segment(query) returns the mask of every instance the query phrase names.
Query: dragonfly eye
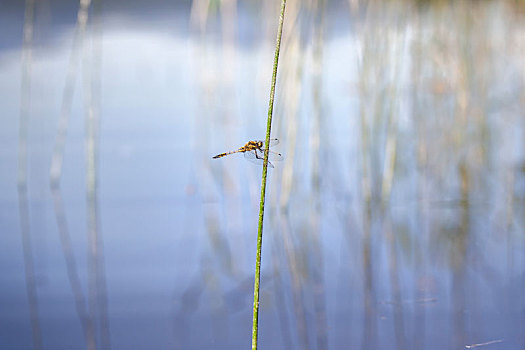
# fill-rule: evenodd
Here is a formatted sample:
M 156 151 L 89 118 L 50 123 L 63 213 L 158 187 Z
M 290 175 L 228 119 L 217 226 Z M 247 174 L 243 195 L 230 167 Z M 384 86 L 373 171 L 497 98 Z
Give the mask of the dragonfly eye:
M 261 141 L 260 140 L 257 144 L 257 145 L 260 149 L 263 145 L 263 142 Z

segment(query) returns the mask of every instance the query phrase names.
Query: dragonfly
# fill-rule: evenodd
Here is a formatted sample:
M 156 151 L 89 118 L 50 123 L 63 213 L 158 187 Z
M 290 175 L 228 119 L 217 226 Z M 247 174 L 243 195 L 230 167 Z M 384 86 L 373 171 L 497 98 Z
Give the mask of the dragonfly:
M 219 154 L 213 157 L 213 159 L 217 159 L 232 154 L 239 153 L 243 153 L 245 158 L 250 161 L 256 164 L 262 164 L 264 160 L 264 141 L 249 141 L 243 146 L 236 150 Z M 268 167 L 274 168 L 273 164 L 269 161 L 280 161 L 284 159 L 282 155 L 278 153 L 268 150 Z M 274 146 L 278 144 L 279 140 L 275 138 L 270 140 L 269 145 Z

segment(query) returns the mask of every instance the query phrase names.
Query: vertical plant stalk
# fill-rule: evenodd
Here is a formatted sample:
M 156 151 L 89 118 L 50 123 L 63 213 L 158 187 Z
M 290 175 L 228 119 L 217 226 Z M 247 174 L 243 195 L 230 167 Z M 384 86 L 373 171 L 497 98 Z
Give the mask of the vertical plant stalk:
M 52 188 L 58 187 L 62 173 L 63 160 L 67 135 L 73 102 L 74 92 L 76 83 L 80 52 L 83 44 L 91 2 L 91 0 L 79 0 L 79 8 L 77 14 L 77 19 L 71 51 L 69 59 L 68 68 L 66 74 L 66 79 L 62 97 L 62 103 L 53 153 L 51 161 L 50 174 L 50 184 Z
M 273 109 L 278 63 L 284 17 L 286 2 L 286 0 L 282 0 L 276 43 L 273 68 L 268 113 L 266 137 L 261 189 L 260 205 L 257 242 L 256 261 L 254 289 L 253 318 L 252 335 L 252 350 L 256 350 L 258 346 L 258 321 L 259 299 L 260 273 L 261 259 L 262 241 L 263 225 L 265 197 L 267 177 L 268 153 L 271 130 L 271 125 L 273 113 Z
M 31 328 L 33 348 L 37 350 L 43 349 L 42 333 L 39 315 L 37 285 L 35 275 L 35 267 L 32 246 L 29 193 L 28 190 L 28 141 L 31 107 L 31 81 L 32 47 L 33 43 L 35 0 L 26 0 L 25 7 L 23 29 L 23 39 L 21 61 L 21 75 L 19 131 L 18 150 L 18 164 L 17 187 L 19 210 L 21 242 L 22 243 L 25 277 L 27 298 Z

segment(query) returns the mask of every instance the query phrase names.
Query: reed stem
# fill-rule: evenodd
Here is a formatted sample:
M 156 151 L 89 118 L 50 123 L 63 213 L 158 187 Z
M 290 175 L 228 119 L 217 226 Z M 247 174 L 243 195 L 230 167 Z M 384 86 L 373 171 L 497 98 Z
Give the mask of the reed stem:
M 262 178 L 260 204 L 258 230 L 255 273 L 254 292 L 253 315 L 252 338 L 252 350 L 256 350 L 258 346 L 258 322 L 259 300 L 260 274 L 262 241 L 265 196 L 267 177 L 268 157 L 268 153 L 271 130 L 271 125 L 273 113 L 273 109 L 275 90 L 276 81 L 281 40 L 285 9 L 286 4 L 286 0 L 282 0 L 276 43 L 273 68 L 268 113 L 266 138 Z

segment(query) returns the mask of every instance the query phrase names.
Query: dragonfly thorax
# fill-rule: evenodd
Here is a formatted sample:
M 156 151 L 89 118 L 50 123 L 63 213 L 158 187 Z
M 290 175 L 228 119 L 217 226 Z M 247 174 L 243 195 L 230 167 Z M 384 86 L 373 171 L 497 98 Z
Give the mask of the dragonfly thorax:
M 242 151 L 249 151 L 260 150 L 263 146 L 263 142 L 261 141 L 250 141 L 241 149 L 245 149 Z

